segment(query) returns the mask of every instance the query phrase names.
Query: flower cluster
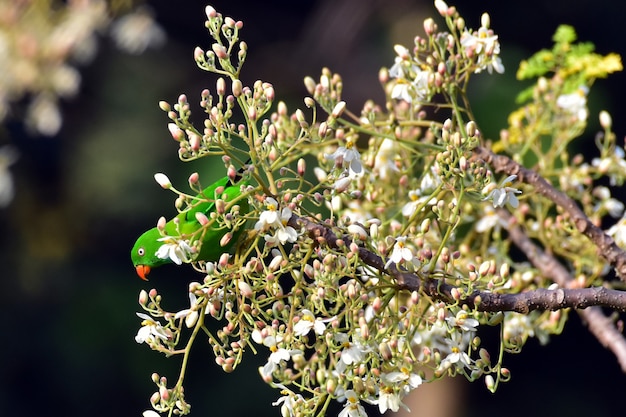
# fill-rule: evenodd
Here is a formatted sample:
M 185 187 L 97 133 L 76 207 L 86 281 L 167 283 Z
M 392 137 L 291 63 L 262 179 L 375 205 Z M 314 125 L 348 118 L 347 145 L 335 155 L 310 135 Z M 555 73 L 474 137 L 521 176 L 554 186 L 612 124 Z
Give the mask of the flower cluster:
M 156 256 L 179 264 L 191 262 L 203 279 L 189 284 L 189 306 L 166 312 L 156 291 L 140 295 L 142 325 L 136 340 L 166 354 L 188 354 L 199 333 L 210 343 L 217 364 L 226 372 L 235 371 L 248 349 L 262 356 L 259 378 L 281 392 L 274 403 L 284 417 L 320 416 L 333 401 L 343 405 L 339 417 L 365 417 L 368 403 L 383 413 L 403 409 L 406 396 L 423 385 L 450 375 L 483 382 L 491 392 L 510 378 L 503 352 L 519 352 L 531 336 L 543 342 L 562 330 L 567 314 L 561 310 L 522 314 L 494 310 L 487 299 L 499 294 L 522 295 L 540 288 L 555 288 L 553 278 L 536 259 L 538 249 L 527 253 L 528 263 L 509 258 L 515 226 L 524 230 L 525 236 L 557 251 L 574 271 L 586 271 L 587 282 L 576 282 L 581 286 L 597 284 L 607 272 L 583 237 L 549 198 L 556 193 L 540 192 L 550 181 L 532 183 L 517 161 L 536 160 L 537 171 L 581 201 L 592 202 L 597 209 L 588 216 L 601 225 L 606 215 L 617 219 L 624 211 L 607 186 L 592 185 L 589 174 L 612 176 L 616 185 L 626 178 L 623 161 L 605 115 L 600 157 L 589 165 L 575 159 L 569 165 L 563 144 L 573 140 L 586 118 L 586 102 L 567 95 L 571 85 L 591 85 L 593 80 L 577 73 L 575 81 L 540 78 L 531 90 L 532 101 L 512 114 L 499 139 L 486 141 L 473 116 L 465 93 L 474 73 L 503 73 L 498 36 L 491 28 L 489 15 L 483 14 L 478 30 L 468 27 L 455 8 L 436 0 L 435 7 L 447 25 L 440 31 L 432 18 L 424 20 L 424 37 L 417 36 L 413 50 L 397 44 L 393 66 L 379 73 L 388 99 L 383 108 L 367 102 L 358 116 L 350 111 L 341 96 L 344 80 L 324 68 L 318 81 L 306 76 L 306 108 L 290 112 L 284 102 L 276 103 L 273 85 L 260 81 L 246 87 L 238 77 L 248 46 L 237 38 L 244 24 L 207 7 L 207 27 L 213 42 L 209 51 L 196 49 L 193 57 L 200 68 L 220 75 L 213 92 L 202 91 L 200 105 L 208 116 L 199 130 L 190 121 L 191 105 L 183 94 L 174 106 L 161 102 L 171 122 L 169 129 L 183 161 L 221 154 L 230 181 L 245 171 L 249 179 L 237 190 L 244 216 L 226 216 L 225 202 L 217 200 L 213 211 L 197 221 L 203 225 L 214 218 L 249 225 L 239 240 L 225 233 L 222 240 L 232 241 L 231 253 L 212 252 L 213 258 L 199 256 L 193 242 L 178 236 L 162 236 Z M 153 378 L 158 388 L 151 405 L 159 412 L 186 413 L 182 386 L 185 368 L 175 386 L 169 388 L 163 378 Z M 480 332 L 485 326 L 501 326 L 502 338 L 496 360 L 481 345 Z M 622 219 L 610 231 L 618 241 L 626 240 Z M 155 176 L 162 188 L 173 189 L 167 176 Z M 494 150 L 511 153 L 510 157 L 487 152 L 485 143 L 493 143 Z M 552 143 L 543 136 L 548 123 L 553 128 Z M 244 142 L 245 151 L 232 145 L 232 137 Z M 217 330 L 209 330 L 204 320 L 218 321 Z M 437 109 L 437 120 L 430 119 L 430 108 Z M 231 122 L 236 111 L 244 123 Z M 246 165 L 238 175 L 232 164 Z M 181 340 L 188 340 L 183 349 L 175 350 Z M 306 167 L 317 158 L 312 174 Z M 554 176 L 568 169 L 570 175 Z
M 10 114 L 10 106 L 24 97 L 29 98 L 26 113 L 26 124 L 35 133 L 48 136 L 56 135 L 63 123 L 58 101 L 75 96 L 79 89 L 81 77 L 74 65 L 88 62 L 95 56 L 98 44 L 97 36 L 111 22 L 109 6 L 106 2 L 94 0 L 56 4 L 45 1 L 35 0 L 24 3 L 16 2 L 2 2 L 2 24 L 0 28 L 0 112 L 0 122 Z M 164 31 L 155 23 L 147 8 L 139 8 L 113 22 L 111 36 L 121 50 L 133 53 L 141 53 L 149 46 L 159 46 L 165 39 Z

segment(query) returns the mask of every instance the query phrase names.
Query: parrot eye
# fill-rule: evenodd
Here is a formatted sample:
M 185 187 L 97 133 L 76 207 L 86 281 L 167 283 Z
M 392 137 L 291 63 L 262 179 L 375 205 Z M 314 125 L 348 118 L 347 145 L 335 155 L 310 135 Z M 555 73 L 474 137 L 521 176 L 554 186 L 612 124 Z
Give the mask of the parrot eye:
M 145 252 L 145 250 L 142 246 L 141 248 L 139 248 L 137 252 L 139 256 L 144 256 Z

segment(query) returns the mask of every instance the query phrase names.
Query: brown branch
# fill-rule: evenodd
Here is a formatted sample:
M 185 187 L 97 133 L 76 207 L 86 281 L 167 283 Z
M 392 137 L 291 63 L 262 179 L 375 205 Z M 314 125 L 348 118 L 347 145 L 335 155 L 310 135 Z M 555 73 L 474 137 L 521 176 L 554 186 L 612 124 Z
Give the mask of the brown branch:
M 504 155 L 497 155 L 487 148 L 480 146 L 473 150 L 473 158 L 482 160 L 493 167 L 495 171 L 517 176 L 519 180 L 534 187 L 534 190 L 552 201 L 566 211 L 579 232 L 585 235 L 597 246 L 599 254 L 614 268 L 621 280 L 626 281 L 626 252 L 618 246 L 612 238 L 604 233 L 602 229 L 593 224 L 575 202 L 565 194 L 557 190 L 546 180 L 536 172 L 526 168 Z
M 519 249 L 523 251 L 529 260 L 544 276 L 549 277 L 561 287 L 569 287 L 574 281 L 568 271 L 552 256 L 546 253 L 538 246 L 531 241 L 519 225 L 514 224 L 512 216 L 506 210 L 499 210 L 498 215 L 505 219 L 508 225 L 509 238 Z M 604 347 L 612 351 L 619 363 L 623 372 L 626 372 L 626 340 L 612 320 L 605 315 L 599 307 L 593 307 L 577 311 L 589 330 Z
M 626 341 L 611 319 L 605 316 L 599 306 L 609 307 L 615 310 L 626 311 L 626 293 L 601 287 L 576 289 L 568 287 L 573 280 L 567 270 L 553 257 L 547 254 L 530 240 L 520 227 L 512 222 L 512 218 L 508 212 L 501 210 L 499 214 L 508 220 L 508 229 L 511 240 L 525 253 L 527 257 L 544 275 L 552 278 L 561 288 L 553 290 L 540 289 L 514 294 L 502 294 L 483 291 L 477 291 L 459 300 L 460 303 L 474 307 L 478 310 L 487 312 L 510 311 L 526 314 L 533 310 L 557 310 L 567 308 L 575 308 L 590 331 L 604 347 L 612 351 L 620 364 L 622 371 L 626 373 Z M 423 291 L 432 298 L 450 303 L 456 302 L 453 292 L 456 287 L 432 277 L 421 278 L 418 274 L 401 271 L 393 264 L 386 268 L 384 259 L 363 247 L 359 247 L 358 256 L 366 264 L 395 278 L 398 284 L 398 288 L 413 291 Z M 339 240 L 349 245 L 351 240 L 349 237 L 338 237 L 329 227 L 308 219 L 294 215 L 289 220 L 288 224 L 297 229 L 304 228 L 307 234 L 319 244 L 327 245 L 335 250 L 340 248 Z
M 622 371 L 626 373 L 626 342 L 622 334 L 613 321 L 604 315 L 599 307 L 594 307 L 579 311 L 579 314 L 589 329 L 604 347 L 612 351 L 617 358 Z
M 459 288 L 431 276 L 422 277 L 417 274 L 399 270 L 394 263 L 386 268 L 384 259 L 363 247 L 359 247 L 358 256 L 366 264 L 378 270 L 395 278 L 399 289 L 405 289 L 411 291 L 423 291 L 434 299 L 452 303 L 458 302 L 462 305 L 468 305 L 482 311 L 492 312 L 499 311 L 512 311 L 526 314 L 533 310 L 557 310 L 567 308 L 581 309 L 591 306 L 606 306 L 619 311 L 626 311 L 626 292 L 604 288 L 560 289 L 552 290 L 540 289 L 514 294 L 502 294 L 485 291 L 476 291 L 458 300 L 452 295 Z M 309 236 L 320 244 L 327 245 L 334 249 L 339 249 L 350 243 L 351 239 L 347 237 L 338 237 L 329 227 L 308 219 L 293 215 L 287 224 L 297 229 L 304 228 Z M 343 241 L 343 246 L 338 241 Z

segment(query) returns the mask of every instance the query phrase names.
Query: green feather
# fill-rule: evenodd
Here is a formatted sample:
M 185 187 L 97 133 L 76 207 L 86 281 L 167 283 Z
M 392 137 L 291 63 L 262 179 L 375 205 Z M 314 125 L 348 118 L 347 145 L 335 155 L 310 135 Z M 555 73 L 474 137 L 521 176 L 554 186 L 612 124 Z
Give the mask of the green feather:
M 203 228 L 196 218 L 196 213 L 202 213 L 211 219 L 211 213 L 215 211 L 215 200 L 220 198 L 228 202 L 238 197 L 241 193 L 241 186 L 247 184 L 247 180 L 240 180 L 234 185 L 227 176 L 212 184 L 195 197 L 198 201 L 166 223 L 164 231 L 165 235 L 175 237 L 176 239 L 189 240 L 190 244 L 200 240 L 201 244 L 199 253 L 192 260 L 217 261 L 223 252 L 227 252 L 237 241 L 243 230 L 243 226 L 234 231 L 226 226 L 220 226 L 217 221 Z M 166 242 L 160 241 L 163 236 L 155 226 L 141 235 L 135 243 L 131 252 L 131 259 L 140 277 L 145 279 L 151 268 L 173 262 L 170 258 L 162 259 L 156 256 L 158 250 Z M 240 209 L 240 214 L 246 214 L 249 210 L 249 205 L 247 199 L 243 199 L 238 202 Z M 227 245 L 223 247 L 219 243 L 226 233 L 233 231 L 233 237 Z M 215 195 L 218 187 L 223 187 L 223 192 L 219 195 Z

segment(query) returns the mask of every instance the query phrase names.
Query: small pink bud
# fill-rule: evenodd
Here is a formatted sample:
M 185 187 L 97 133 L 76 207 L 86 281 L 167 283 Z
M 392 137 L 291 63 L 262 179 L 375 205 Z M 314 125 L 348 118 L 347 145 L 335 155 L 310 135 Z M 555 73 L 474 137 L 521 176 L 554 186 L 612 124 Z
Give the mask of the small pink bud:
M 218 14 L 214 7 L 210 6 L 206 6 L 205 11 L 206 14 L 208 19 L 210 19 L 215 18 Z
M 220 240 L 220 245 L 221 247 L 225 247 L 231 241 L 233 236 L 232 233 L 228 232 Z
M 328 131 L 328 126 L 326 122 L 325 121 L 320 123 L 318 131 L 318 134 L 320 138 L 324 138 L 326 135 Z
M 172 185 L 169 179 L 165 174 L 161 173 L 157 173 L 153 175 L 155 180 L 162 188 L 166 189 L 170 189 Z
M 188 181 L 190 185 L 194 185 L 198 183 L 199 179 L 199 175 L 196 171 L 189 176 Z
M 241 80 L 237 79 L 236 79 L 232 81 L 232 90 L 233 94 L 235 97 L 239 97 L 242 93 L 243 87 Z
M 288 109 L 286 105 L 283 101 L 282 101 L 278 103 L 277 107 L 277 111 L 278 115 L 283 116 L 287 116 L 288 112 Z
M 224 267 L 228 265 L 228 261 L 230 256 L 228 253 L 223 253 L 220 257 L 218 263 L 220 267 Z
M 139 304 L 143 306 L 147 304 L 149 297 L 148 299 L 148 295 L 146 291 L 142 289 L 140 292 L 139 299 Z
M 159 394 L 164 401 L 166 401 L 170 398 L 170 394 L 168 389 L 164 386 L 160 386 L 159 389 Z
M 379 71 L 378 76 L 379 82 L 382 84 L 386 84 L 389 80 L 389 72 L 387 68 L 381 68 Z
M 605 129 L 611 129 L 612 124 L 612 120 L 611 116 L 608 112 L 603 110 L 604 111 L 601 111 L 599 115 L 599 119 L 601 126 Z
M 169 103 L 165 101 L 161 100 L 163 101 L 159 101 L 159 108 L 164 111 L 169 112 L 171 109 L 171 107 Z
M 448 5 L 442 0 L 435 0 L 434 4 L 440 15 L 445 17 L 448 11 Z
M 397 55 L 404 60 L 406 60 L 410 59 L 410 51 L 405 47 L 401 45 L 397 44 L 393 46 L 393 48 Z
M 157 229 L 161 231 L 163 231 L 165 228 L 167 221 L 165 217 L 161 216 L 158 221 L 157 224 Z
M 303 176 L 305 176 L 304 175 L 306 171 L 306 161 L 302 158 L 300 158 L 297 163 L 297 169 L 298 175 Z
M 255 107 L 253 106 L 252 106 L 248 108 L 248 117 L 251 121 L 255 121 L 257 118 L 257 111 Z
M 244 281 L 238 281 L 238 288 L 243 296 L 247 298 L 251 298 L 253 294 L 252 288 L 251 288 L 249 284 Z
M 435 32 L 437 28 L 436 24 L 432 18 L 427 18 L 424 22 L 424 29 L 426 34 L 430 36 L 431 35 Z
M 266 99 L 270 102 L 272 102 L 275 98 L 275 91 L 272 85 L 270 85 L 264 87 L 264 92 Z
M 228 169 L 227 170 L 227 175 L 229 179 L 233 182 L 234 182 L 237 176 L 237 171 L 233 165 L 229 165 Z
M 230 17 L 225 17 L 224 21 L 225 25 L 229 28 L 233 28 L 235 25 L 235 20 Z
M 196 62 L 200 62 L 203 61 L 204 57 L 204 51 L 200 47 L 196 47 L 194 50 L 194 59 Z
M 160 402 L 161 398 L 158 392 L 154 392 L 150 398 L 150 401 L 152 405 L 157 404 Z M 143 416 L 145 417 L 149 417 L 148 411 L 152 411 L 153 410 L 148 410 L 143 413 Z
M 225 94 L 226 86 L 224 78 L 221 77 L 217 79 L 216 85 L 216 91 L 219 96 L 223 96 Z
M 168 129 L 173 139 L 179 142 L 183 139 L 184 139 L 185 135 L 183 131 L 174 123 L 169 123 L 168 125 Z
M 201 141 L 201 137 L 198 135 L 194 133 L 195 134 L 190 135 L 189 140 L 191 151 L 192 149 L 195 153 L 196 152 L 200 149 Z
M 205 214 L 200 212 L 196 212 L 195 217 L 198 222 L 203 226 L 209 223 L 209 219 L 208 218 Z
M 346 107 L 346 103 L 345 101 L 341 101 L 336 104 L 331 113 L 331 116 L 336 118 L 340 116 L 344 111 Z
M 215 44 L 212 44 L 212 49 L 213 51 L 219 59 L 224 59 L 228 57 L 227 49 L 224 46 L 217 43 L 213 43 Z
M 485 384 L 487 388 L 489 391 L 494 392 L 495 390 L 495 383 L 494 379 L 492 375 L 486 375 L 485 378 Z

